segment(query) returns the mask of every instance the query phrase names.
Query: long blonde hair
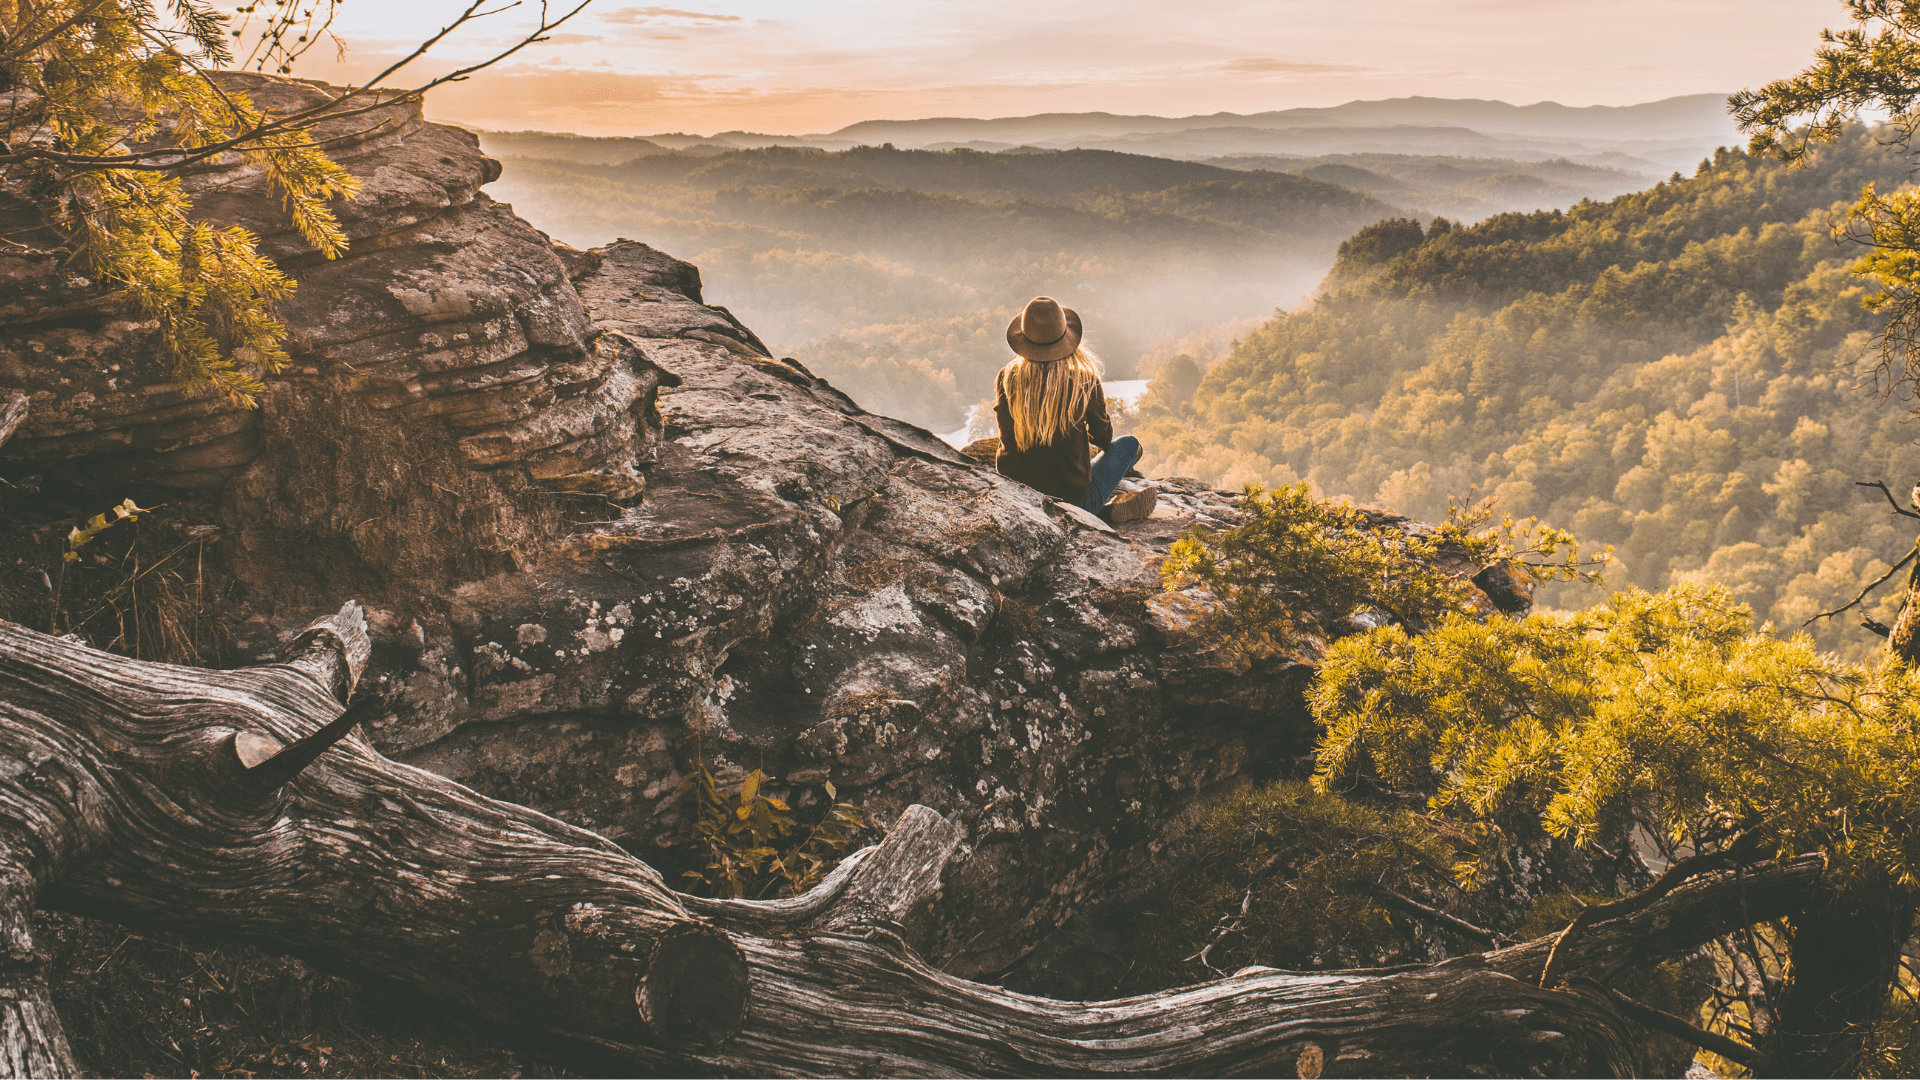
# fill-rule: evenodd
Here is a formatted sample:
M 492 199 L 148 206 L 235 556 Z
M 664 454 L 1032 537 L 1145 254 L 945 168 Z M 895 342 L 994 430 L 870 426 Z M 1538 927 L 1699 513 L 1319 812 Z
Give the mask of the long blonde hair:
M 1082 422 L 1104 374 L 1100 360 L 1083 346 L 1065 359 L 1040 363 L 1017 356 L 1002 368 L 998 376 L 999 387 L 1008 402 L 1018 450 L 1024 451 L 1059 442 Z

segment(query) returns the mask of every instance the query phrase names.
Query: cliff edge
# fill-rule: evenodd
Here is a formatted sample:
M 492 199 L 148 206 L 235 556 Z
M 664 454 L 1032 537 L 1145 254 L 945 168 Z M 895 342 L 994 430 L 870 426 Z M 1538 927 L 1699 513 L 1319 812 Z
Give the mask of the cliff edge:
M 725 784 L 759 768 L 779 779 L 771 792 L 806 811 L 827 781 L 884 824 L 913 802 L 937 808 L 964 827 L 968 848 L 927 917 L 909 931 L 918 950 L 949 972 L 1073 998 L 1091 993 L 1124 950 L 1095 931 L 1058 935 L 1068 920 L 1141 889 L 1209 805 L 1246 784 L 1299 773 L 1314 736 L 1300 693 L 1325 642 L 1309 634 L 1257 663 L 1198 634 L 1205 599 L 1162 592 L 1158 569 L 1168 542 L 1189 524 L 1236 521 L 1232 497 L 1191 481 L 1159 480 L 1160 511 L 1117 529 L 996 475 L 919 428 L 869 412 L 794 361 L 777 358 L 725 308 L 705 302 L 697 268 L 632 240 L 582 252 L 554 243 L 479 190 L 500 172 L 469 133 L 424 122 L 416 106 L 390 106 L 336 152 L 366 188 L 338 211 L 353 240 L 346 258 L 323 261 L 280 221 L 256 174 L 226 164 L 190 176 L 202 214 L 251 226 L 300 286 L 283 308 L 294 362 L 250 411 L 179 392 L 151 347 L 151 332 L 47 250 L 0 254 L 0 401 L 25 401 L 25 417 L 0 448 L 0 475 L 8 484 L 0 616 L 46 629 L 65 523 L 124 497 L 163 503 L 178 534 L 201 542 L 200 578 L 222 664 L 269 662 L 311 619 L 353 597 L 366 603 L 376 645 L 364 684 L 385 706 L 368 731 L 383 753 L 595 830 L 670 868 L 678 856 L 663 844 L 686 830 L 681 790 L 697 758 Z M 232 75 L 268 108 L 297 108 L 326 91 L 296 80 Z M 0 213 L 31 229 L 30 207 L 8 202 Z

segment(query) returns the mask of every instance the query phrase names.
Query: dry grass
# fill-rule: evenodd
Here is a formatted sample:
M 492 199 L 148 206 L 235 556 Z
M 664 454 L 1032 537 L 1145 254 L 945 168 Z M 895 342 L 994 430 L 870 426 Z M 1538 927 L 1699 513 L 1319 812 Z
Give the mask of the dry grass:
M 145 521 L 127 526 L 125 535 L 87 550 L 80 562 L 62 564 L 56 590 L 55 631 L 77 633 L 96 647 L 139 659 L 195 666 L 217 666 L 231 642 L 233 627 L 218 611 L 219 589 L 210 584 L 207 547 L 219 538 L 211 527 L 197 527 L 169 537 Z
M 989 521 L 985 523 L 972 523 L 962 526 L 947 533 L 945 539 L 950 547 L 955 550 L 972 547 L 998 538 L 1002 531 L 997 523 Z
M 844 565 L 839 575 L 840 580 L 861 591 L 871 592 L 903 580 L 914 565 L 908 561 L 895 558 L 883 558 Z

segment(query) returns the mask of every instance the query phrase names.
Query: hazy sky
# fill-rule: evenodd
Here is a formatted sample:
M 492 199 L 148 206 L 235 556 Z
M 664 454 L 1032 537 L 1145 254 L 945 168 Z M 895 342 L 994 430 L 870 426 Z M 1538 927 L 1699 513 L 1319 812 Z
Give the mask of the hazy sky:
M 1416 95 L 1499 99 L 1515 103 L 1628 104 L 1688 93 L 1726 92 L 1792 73 L 1808 62 L 1819 30 L 1844 19 L 1838 0 L 1051 0 L 681 0 L 687 7 L 597 0 L 553 37 L 467 83 L 435 91 L 429 114 L 486 128 L 564 130 L 598 134 L 745 130 L 792 134 L 824 132 L 861 119 L 1012 115 L 1089 110 L 1167 115 L 1334 105 L 1350 100 Z M 465 5 L 453 0 L 347 0 L 335 28 L 350 48 L 343 64 L 323 45 L 298 70 L 301 75 L 346 82 L 442 27 Z M 430 56 L 438 62 L 474 58 L 523 33 L 537 0 L 470 26 Z

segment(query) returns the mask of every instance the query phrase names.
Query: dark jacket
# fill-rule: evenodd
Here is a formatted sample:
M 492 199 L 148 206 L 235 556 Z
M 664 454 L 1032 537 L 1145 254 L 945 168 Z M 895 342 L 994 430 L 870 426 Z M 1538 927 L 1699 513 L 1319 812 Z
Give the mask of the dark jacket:
M 1102 387 L 1096 382 L 1084 416 L 1055 441 L 1023 451 L 1017 449 L 1013 421 L 1003 381 L 996 378 L 996 412 L 1000 434 L 1000 447 L 994 464 L 1000 474 L 1077 506 L 1083 504 L 1091 485 L 1089 442 L 1104 451 L 1111 445 L 1113 434 Z

